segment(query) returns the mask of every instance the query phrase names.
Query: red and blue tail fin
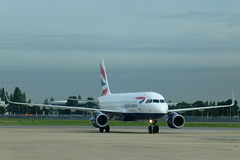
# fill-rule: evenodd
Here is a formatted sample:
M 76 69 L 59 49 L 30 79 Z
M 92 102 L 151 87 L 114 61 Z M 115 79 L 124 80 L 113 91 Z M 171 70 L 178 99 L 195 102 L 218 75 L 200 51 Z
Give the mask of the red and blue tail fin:
M 105 67 L 103 57 L 101 60 L 100 66 L 101 80 L 101 96 L 105 96 L 106 95 L 111 94 L 109 87 L 107 76 L 106 70 Z

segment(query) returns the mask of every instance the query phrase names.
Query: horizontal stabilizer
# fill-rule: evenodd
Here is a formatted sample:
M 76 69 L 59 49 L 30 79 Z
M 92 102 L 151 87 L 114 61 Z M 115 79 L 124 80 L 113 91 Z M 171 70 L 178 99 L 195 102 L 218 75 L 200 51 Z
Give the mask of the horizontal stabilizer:
M 99 104 L 99 102 L 94 100 L 84 100 L 80 99 L 68 98 L 68 100 L 76 101 L 90 103 Z

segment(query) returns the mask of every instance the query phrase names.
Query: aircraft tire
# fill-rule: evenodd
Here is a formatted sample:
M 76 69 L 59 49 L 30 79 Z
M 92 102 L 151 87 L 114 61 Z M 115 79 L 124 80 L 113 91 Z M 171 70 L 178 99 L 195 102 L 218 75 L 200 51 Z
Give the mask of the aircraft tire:
M 153 132 L 152 126 L 150 126 L 148 127 L 148 131 L 151 135 Z
M 159 133 L 159 126 L 157 125 L 153 127 L 153 134 L 158 133 Z
M 110 126 L 108 124 L 105 128 L 106 132 L 109 133 L 110 131 Z
M 159 133 L 159 126 L 157 124 L 155 127 L 156 129 L 156 133 Z
M 104 129 L 104 127 L 100 127 L 99 130 L 100 133 L 103 133 Z
M 153 130 L 153 134 L 157 133 L 156 132 L 156 127 L 154 125 Z

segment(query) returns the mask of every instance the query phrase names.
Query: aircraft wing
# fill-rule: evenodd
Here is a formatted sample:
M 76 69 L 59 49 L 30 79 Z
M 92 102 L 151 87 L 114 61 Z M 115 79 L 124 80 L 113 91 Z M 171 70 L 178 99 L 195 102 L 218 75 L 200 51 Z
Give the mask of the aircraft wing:
M 67 109 L 73 110 L 88 111 L 86 112 L 95 113 L 93 112 L 97 113 L 99 112 L 110 113 L 121 113 L 120 111 L 112 110 L 106 110 L 102 109 L 90 108 L 83 107 L 67 106 L 52 105 L 44 104 L 38 104 L 30 103 L 14 102 L 10 101 L 7 97 L 8 96 L 5 96 L 8 103 L 10 104 L 21 105 L 33 107 L 34 106 L 42 107 L 51 108 Z
M 180 113 L 188 111 L 195 111 L 196 110 L 203 111 L 207 109 L 222 108 L 226 107 L 230 107 L 234 105 L 235 104 L 230 104 L 232 105 L 226 105 L 218 106 L 214 106 L 200 107 L 189 108 L 175 109 L 168 110 L 168 112 L 171 112 L 169 113 L 174 112 L 179 112 Z
M 176 109 L 172 109 L 168 110 L 169 113 L 173 113 L 176 112 L 180 113 L 188 111 L 194 111 L 196 110 L 203 111 L 207 109 L 222 108 L 234 106 L 235 102 L 234 93 L 232 93 L 232 103 L 229 105 L 214 106 L 201 107 L 187 108 Z

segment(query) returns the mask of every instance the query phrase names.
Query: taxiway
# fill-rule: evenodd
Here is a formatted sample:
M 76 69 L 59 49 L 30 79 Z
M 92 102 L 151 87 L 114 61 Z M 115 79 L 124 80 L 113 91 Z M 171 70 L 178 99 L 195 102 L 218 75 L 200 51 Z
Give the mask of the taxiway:
M 154 135 L 147 133 L 147 127 L 111 127 L 111 133 L 98 133 L 98 129 L 90 127 L 85 127 L 81 126 L 77 127 L 45 127 L 11 126 L 0 126 L 0 159 L 13 160 L 24 160 L 28 159 L 41 160 L 88 160 L 92 159 L 101 160 L 113 159 L 116 160 L 129 159 L 133 160 L 150 159 L 162 159 L 166 160 L 171 159 L 186 160 L 190 159 L 199 160 L 208 159 L 227 160 L 239 159 L 240 155 L 240 128 L 235 129 L 231 128 L 194 128 L 172 129 L 165 127 L 160 127 L 160 133 Z

